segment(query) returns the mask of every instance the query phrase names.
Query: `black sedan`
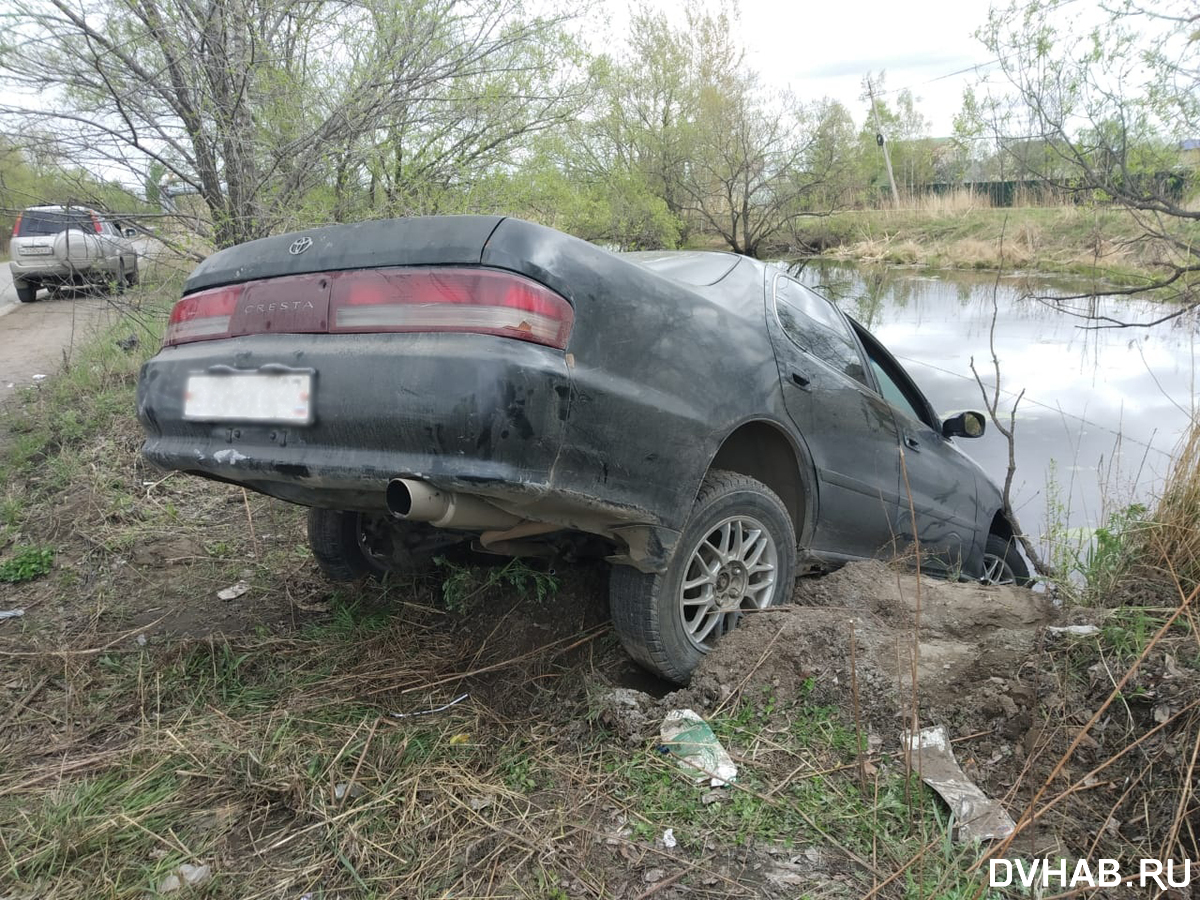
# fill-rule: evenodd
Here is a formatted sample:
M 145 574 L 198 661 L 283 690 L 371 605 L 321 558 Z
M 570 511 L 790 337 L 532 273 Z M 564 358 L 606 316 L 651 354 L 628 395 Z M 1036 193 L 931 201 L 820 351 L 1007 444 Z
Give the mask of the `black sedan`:
M 146 458 L 160 466 L 239 485 L 309 507 L 309 534 L 314 555 L 327 576 L 347 580 L 415 568 L 445 544 L 472 541 L 477 549 L 508 555 L 564 555 L 601 551 L 614 564 L 610 590 L 614 624 L 631 656 L 668 679 L 685 682 L 701 656 L 748 611 L 787 601 L 797 572 L 860 558 L 918 553 L 923 567 L 993 582 L 1029 581 L 996 487 L 954 442 L 984 432 L 980 413 L 964 413 L 942 421 L 902 367 L 867 331 L 779 268 L 719 251 L 616 254 L 550 229 L 512 218 L 471 216 L 372 221 L 262 239 L 213 254 L 194 271 L 170 317 L 163 348 L 141 371 L 137 401 Z

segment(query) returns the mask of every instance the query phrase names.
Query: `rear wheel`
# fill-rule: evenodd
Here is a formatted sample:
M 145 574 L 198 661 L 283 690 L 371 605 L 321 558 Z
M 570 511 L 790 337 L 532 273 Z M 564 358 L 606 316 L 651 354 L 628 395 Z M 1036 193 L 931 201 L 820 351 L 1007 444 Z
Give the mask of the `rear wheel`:
M 35 301 L 38 289 L 37 284 L 16 284 L 15 288 L 18 300 L 23 303 L 30 303 Z
M 346 511 L 310 508 L 308 515 L 308 536 L 311 549 L 320 569 L 330 580 L 350 582 L 369 577 L 378 580 L 388 573 L 416 572 L 430 567 L 437 548 L 461 539 L 448 537 L 427 525 L 394 520 L 385 516 Z
M 783 502 L 767 487 L 749 476 L 717 470 L 706 477 L 667 571 L 650 575 L 622 565 L 614 568 L 610 584 L 610 603 L 615 630 L 631 656 L 647 668 L 676 683 L 685 684 L 705 654 L 750 611 L 787 602 L 792 593 L 796 558 L 794 526 Z
M 984 572 L 980 582 L 989 585 L 1012 585 L 1027 586 L 1032 583 L 1031 574 L 1027 564 L 1017 548 L 1015 538 L 1007 539 L 995 534 L 990 534 L 985 545 L 984 560 Z

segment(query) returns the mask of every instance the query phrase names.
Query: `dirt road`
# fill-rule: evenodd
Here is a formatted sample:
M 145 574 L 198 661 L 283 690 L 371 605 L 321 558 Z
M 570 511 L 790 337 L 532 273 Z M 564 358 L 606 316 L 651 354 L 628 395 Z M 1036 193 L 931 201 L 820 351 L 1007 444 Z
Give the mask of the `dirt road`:
M 7 263 L 0 266 L 0 405 L 20 388 L 35 381 L 35 375 L 52 375 L 72 353 L 98 328 L 114 319 L 117 313 L 109 304 L 107 298 L 70 292 L 51 300 L 45 291 L 40 294 L 41 300 L 31 304 L 18 304 Z

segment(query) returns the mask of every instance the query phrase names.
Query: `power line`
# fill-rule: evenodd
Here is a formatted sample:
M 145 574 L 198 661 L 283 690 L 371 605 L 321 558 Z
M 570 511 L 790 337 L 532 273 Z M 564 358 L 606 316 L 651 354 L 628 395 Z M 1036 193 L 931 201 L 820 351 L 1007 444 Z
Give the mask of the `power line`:
M 1005 56 L 999 56 L 950 72 L 936 76 L 927 80 L 902 87 L 894 88 L 877 92 L 881 96 L 898 93 L 906 90 L 910 90 L 970 72 L 995 65 L 1002 62 L 1007 62 L 1015 58 L 1015 53 Z M 1036 41 L 1015 48 L 1017 52 L 1031 48 L 1038 45 Z M 1055 9 L 1061 9 L 1080 0 L 1063 0 Z
M 1132 443 L 1170 458 L 1171 453 L 1150 444 L 1078 415 L 1064 411 L 1059 407 L 1038 401 L 1026 394 L 1022 398 L 1022 402 L 1053 412 L 1065 418 L 1073 419 L 1084 425 L 1101 430 L 1126 442 Z M 977 384 L 976 378 L 925 361 L 893 354 L 900 360 L 932 369 L 939 372 Z M 1011 398 L 1016 398 L 1018 393 L 1001 387 L 1000 392 Z

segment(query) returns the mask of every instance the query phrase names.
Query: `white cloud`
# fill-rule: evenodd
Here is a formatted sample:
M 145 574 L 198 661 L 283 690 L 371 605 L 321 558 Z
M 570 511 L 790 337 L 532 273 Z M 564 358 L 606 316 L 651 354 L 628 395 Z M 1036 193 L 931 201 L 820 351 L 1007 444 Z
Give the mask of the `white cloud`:
M 860 98 L 864 74 L 886 70 L 888 91 L 909 87 L 920 100 L 918 108 L 930 121 L 933 136 L 949 135 L 965 87 L 977 80 L 972 67 L 989 63 L 992 59 L 973 33 L 988 20 L 989 0 L 927 0 L 918 5 L 870 0 L 818 3 L 787 3 L 768 0 L 741 0 L 739 33 L 747 52 L 747 61 L 771 87 L 790 87 L 799 98 L 815 100 L 827 96 L 844 103 L 860 124 L 866 116 L 866 105 Z M 606 46 L 624 39 L 629 17 L 628 0 L 606 0 Z M 652 0 L 654 5 L 670 13 L 680 5 L 670 0 Z M 965 68 L 968 72 L 943 77 Z

